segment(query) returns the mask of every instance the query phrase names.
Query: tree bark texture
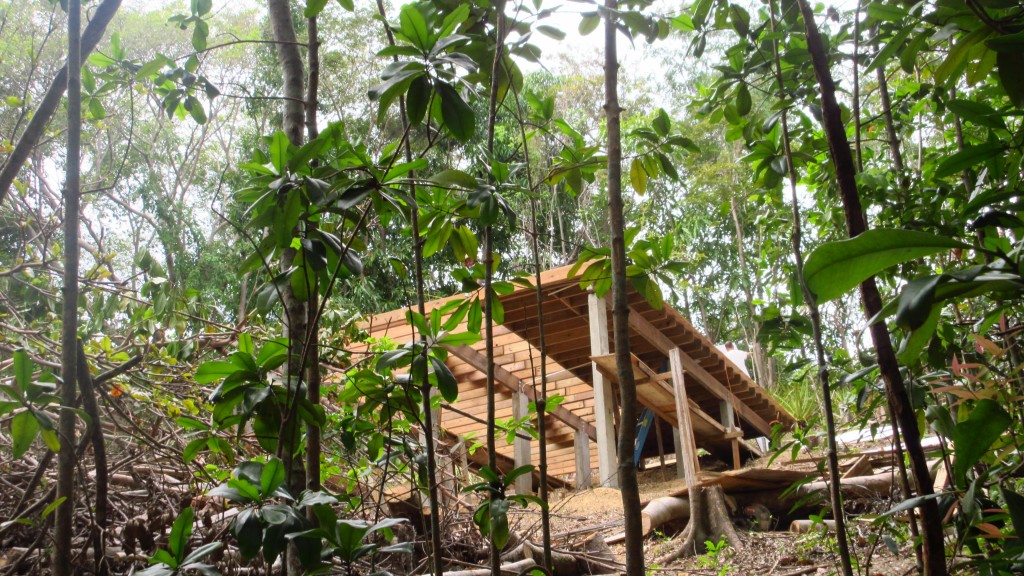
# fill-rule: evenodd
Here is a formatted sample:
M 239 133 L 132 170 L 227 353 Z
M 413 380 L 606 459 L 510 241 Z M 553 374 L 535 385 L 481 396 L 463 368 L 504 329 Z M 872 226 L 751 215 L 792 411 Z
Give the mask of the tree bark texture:
M 0 171 L 0 205 L 3 203 L 10 188 L 32 151 L 43 135 L 46 127 L 59 106 L 62 98 L 69 85 L 68 67 L 66 63 L 55 76 L 10 155 Z M 115 15 L 121 4 L 121 0 L 104 0 L 96 9 L 93 16 L 81 36 L 79 59 L 88 57 L 103 37 L 107 26 Z
M 78 329 L 80 202 L 81 98 L 81 0 L 68 0 L 68 45 L 67 72 L 68 116 L 66 172 L 64 195 L 64 270 L 62 292 L 62 309 L 61 406 L 58 428 L 60 443 L 58 457 L 56 493 L 58 504 L 55 514 L 52 569 L 55 576 L 68 576 L 72 570 L 71 560 L 75 505 L 74 482 L 76 435 L 76 414 L 70 409 L 76 405 L 78 356 Z
M 866 220 L 855 180 L 856 172 L 835 94 L 836 90 L 824 45 L 816 25 L 813 12 L 805 0 L 798 0 L 804 21 L 808 48 L 820 89 L 823 126 L 836 172 L 837 181 L 850 237 L 854 237 L 866 231 Z M 887 326 L 883 320 L 871 325 L 870 330 L 878 359 L 879 367 L 886 385 L 887 399 L 905 440 L 918 495 L 925 496 L 933 493 L 915 414 L 900 371 Z M 926 499 L 920 506 L 923 525 L 924 573 L 933 576 L 944 575 L 946 570 L 941 518 L 935 499 Z M 882 309 L 882 300 L 873 276 L 861 284 L 860 291 L 865 314 L 870 320 Z
M 607 129 L 607 164 L 609 212 L 611 236 L 613 326 L 614 341 L 621 402 L 621 422 L 618 443 L 618 473 L 622 499 L 625 526 L 626 576 L 643 576 L 645 569 L 639 490 L 633 456 L 636 432 L 637 401 L 630 350 L 628 317 L 629 312 L 624 233 L 625 228 L 622 186 L 621 112 L 618 94 L 617 20 L 618 0 L 606 0 L 604 81 L 605 85 L 605 109 Z

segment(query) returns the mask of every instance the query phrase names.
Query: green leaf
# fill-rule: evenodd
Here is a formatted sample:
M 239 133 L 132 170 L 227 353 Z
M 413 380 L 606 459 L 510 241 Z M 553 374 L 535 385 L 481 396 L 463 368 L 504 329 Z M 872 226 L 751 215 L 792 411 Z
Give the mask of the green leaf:
M 425 75 L 419 75 L 414 78 L 410 84 L 406 99 L 408 117 L 411 124 L 416 125 L 422 122 L 429 107 L 432 92 L 429 78 Z
M 51 514 L 68 498 L 65 496 L 61 496 L 47 506 L 46 507 L 41 514 L 41 519 L 45 520 Z
M 951 176 L 982 162 L 993 156 L 1001 154 L 1005 148 L 1004 144 L 997 142 L 990 142 L 978 145 L 968 145 L 962 150 L 948 157 L 939 164 L 934 174 L 936 178 L 943 178 Z
M 41 436 L 48 449 L 54 452 L 59 452 L 61 445 L 56 431 L 42 426 L 41 431 Z
M 578 30 L 581 36 L 586 36 L 595 30 L 601 22 L 601 18 L 598 12 L 589 12 L 583 14 L 579 25 Z
M 901 22 L 908 16 L 908 12 L 899 6 L 890 3 L 876 2 L 870 2 L 867 7 L 867 12 L 869 16 L 877 20 L 895 22 Z
M 740 84 L 736 93 L 736 107 L 737 113 L 741 116 L 746 116 L 751 111 L 752 105 L 752 99 L 749 90 L 745 84 Z
M 329 0 L 307 0 L 306 7 L 304 13 L 304 17 L 308 19 L 318 16 L 326 6 Z
M 667 137 L 671 128 L 671 120 L 664 109 L 659 108 L 652 122 L 652 127 L 657 134 L 659 136 L 663 138 Z
M 168 549 L 175 558 L 180 562 L 185 558 L 185 551 L 193 529 L 194 511 L 191 507 L 187 507 L 179 514 L 172 527 L 168 542 Z
M 1024 106 L 1024 74 L 1021 74 L 1021 70 L 1024 70 L 1024 54 L 1018 51 L 1010 52 L 1001 52 L 997 54 L 996 64 L 997 63 L 999 79 L 1005 92 L 1015 106 L 1019 108 Z
M 273 457 L 263 466 L 260 479 L 261 491 L 264 497 L 272 495 L 274 491 L 284 483 L 285 479 L 285 470 L 284 465 L 280 459 Z
M 271 138 L 269 149 L 271 163 L 279 174 L 284 174 L 290 155 L 289 150 L 290 142 L 283 131 L 277 131 Z
M 236 365 L 230 362 L 218 361 L 211 361 L 200 365 L 194 376 L 197 383 L 202 384 L 206 384 L 218 381 L 240 370 Z
M 730 11 L 730 20 L 734 29 L 741 38 L 746 37 L 749 33 L 749 29 L 750 17 L 748 12 L 739 5 L 734 4 L 729 7 Z
M 848 240 L 827 243 L 814 250 L 808 258 L 804 268 L 804 275 L 807 286 L 817 296 L 819 303 L 837 298 L 879 272 L 900 263 L 955 248 L 971 248 L 967 245 L 954 239 L 917 231 L 894 229 L 874 229 Z
M 977 402 L 966 419 L 956 425 L 953 436 L 954 450 L 954 468 L 958 486 L 966 487 L 966 474 L 985 454 L 989 447 L 1004 433 L 1011 423 L 1011 418 L 996 401 L 989 399 L 984 399 Z
M 644 195 L 647 189 L 648 181 L 648 176 L 646 171 L 640 158 L 634 158 L 630 167 L 630 180 L 633 187 L 640 196 Z
M 490 502 L 489 510 L 490 512 L 489 533 L 495 547 L 499 550 L 503 549 L 508 542 L 510 535 L 508 519 L 507 513 L 511 503 L 505 499 L 495 499 Z
M 566 36 L 566 33 L 560 29 L 549 25 L 538 25 L 534 29 L 544 35 L 559 41 L 564 40 Z
M 38 421 L 32 412 L 28 411 L 23 411 L 14 416 L 11 422 L 12 446 L 13 458 L 17 460 L 23 457 L 39 433 L 40 427 Z
M 986 103 L 973 100 L 959 99 L 947 101 L 946 105 L 948 109 L 958 115 L 961 119 L 966 120 L 975 124 L 991 128 L 1006 129 L 1006 125 L 1002 115 L 997 111 Z
M 467 104 L 453 87 L 444 82 L 438 82 L 436 87 L 441 103 L 441 114 L 443 123 L 450 133 L 458 140 L 463 142 L 467 141 L 472 137 L 475 130 L 475 116 L 471 107 Z
M 426 21 L 421 13 L 416 8 L 414 4 L 407 4 L 400 10 L 400 29 L 403 35 L 415 46 L 425 52 L 430 50 L 430 37 Z
M 15 350 L 13 361 L 14 360 L 15 380 L 18 387 L 24 394 L 29 391 L 33 369 L 33 364 L 27 352 L 23 349 Z

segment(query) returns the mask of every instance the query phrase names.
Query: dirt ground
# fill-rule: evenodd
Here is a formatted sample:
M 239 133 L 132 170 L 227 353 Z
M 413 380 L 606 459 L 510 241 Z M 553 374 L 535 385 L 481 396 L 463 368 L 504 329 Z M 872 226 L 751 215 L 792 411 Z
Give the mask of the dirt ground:
M 800 574 L 839 574 L 839 562 L 834 536 L 820 533 L 796 534 L 785 531 L 757 532 L 740 517 L 736 525 L 743 541 L 742 549 L 725 548 L 721 551 L 683 559 L 664 565 L 657 564 L 659 558 L 674 550 L 681 542 L 674 537 L 685 527 L 685 523 L 664 527 L 645 541 L 646 564 L 651 574 L 750 575 L 766 574 L 796 576 Z M 564 491 L 553 494 L 551 509 L 553 544 L 559 548 L 569 548 L 596 534 L 610 539 L 623 531 L 621 494 L 615 489 L 602 487 L 580 492 Z M 881 538 L 869 524 L 853 521 L 853 555 L 860 568 L 855 572 L 868 575 L 903 576 L 916 572 L 914 553 L 908 542 L 902 539 Z M 665 479 L 658 469 L 640 473 L 641 501 L 661 496 L 684 485 L 683 480 L 671 477 Z M 517 530 L 536 542 L 540 542 L 539 513 L 531 512 L 519 516 Z M 610 549 L 620 564 L 624 559 L 624 544 L 610 544 Z

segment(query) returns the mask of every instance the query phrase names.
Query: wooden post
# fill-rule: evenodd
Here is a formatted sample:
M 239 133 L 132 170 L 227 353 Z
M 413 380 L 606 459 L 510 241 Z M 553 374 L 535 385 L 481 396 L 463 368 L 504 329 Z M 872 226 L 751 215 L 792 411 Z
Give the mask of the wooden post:
M 734 436 L 740 429 L 736 426 L 735 413 L 731 400 L 719 400 L 720 414 L 720 421 L 727 433 L 735 434 L 730 440 L 733 459 L 733 469 L 738 469 L 741 467 L 740 452 L 740 443 L 739 436 Z
M 592 369 L 594 392 L 595 425 L 597 432 L 597 444 L 600 486 L 618 487 L 618 480 L 615 474 L 617 462 L 616 453 L 616 442 L 614 426 L 614 398 L 611 382 L 598 369 L 596 364 L 592 364 Z M 596 356 L 606 355 L 610 352 L 608 332 L 607 304 L 592 291 L 588 295 L 588 304 L 590 327 L 591 355 Z
M 680 442 L 677 446 L 677 459 L 682 458 L 687 486 L 692 488 L 697 482 L 697 474 L 699 466 L 690 415 L 689 403 L 684 382 L 684 372 L 680 348 L 672 348 L 669 352 L 672 379 L 676 402 L 677 422 L 678 420 Z
M 576 486 L 577 490 L 582 490 L 591 488 L 592 484 L 591 472 L 590 441 L 589 437 L 584 429 L 580 428 L 575 431 L 574 441 L 576 470 Z
M 523 438 L 517 434 L 513 442 L 514 464 L 516 468 L 527 465 L 531 463 L 531 441 L 529 437 Z M 519 420 L 528 417 L 528 399 L 526 393 L 516 391 L 513 395 L 513 418 Z M 515 494 L 532 494 L 533 474 L 524 474 L 515 479 Z
M 655 415 L 653 424 L 655 428 L 659 458 L 662 480 L 668 480 L 665 459 L 665 454 L 662 431 L 660 424 L 660 418 Z
M 677 426 L 673 428 L 673 437 L 674 445 L 676 448 L 676 460 L 677 478 L 686 478 L 686 469 L 681 450 L 682 443 L 679 426 Z

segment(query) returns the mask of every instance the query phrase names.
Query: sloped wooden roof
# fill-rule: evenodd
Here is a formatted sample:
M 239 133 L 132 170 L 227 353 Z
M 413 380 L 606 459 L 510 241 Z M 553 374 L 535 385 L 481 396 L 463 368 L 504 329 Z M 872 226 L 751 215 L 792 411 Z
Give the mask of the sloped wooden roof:
M 794 419 L 675 310 L 665 304 L 660 311 L 651 308 L 640 294 L 630 291 L 630 348 L 639 364 L 644 365 L 651 378 L 637 383 L 641 402 L 669 421 L 675 423 L 673 395 L 666 361 L 668 349 L 680 347 L 686 376 L 685 383 L 692 412 L 698 415 L 693 427 L 697 444 L 713 451 L 728 444 L 724 428 L 718 422 L 720 399 L 735 405 L 736 421 L 746 436 L 769 435 L 774 421 L 789 427 Z M 541 276 L 547 357 L 546 361 L 549 394 L 561 394 L 566 398 L 556 413 L 549 416 L 549 467 L 552 475 L 569 474 L 575 470 L 573 438 L 578 428 L 594 439 L 594 400 L 587 290 L 581 289 L 577 278 L 568 278 L 569 266 L 545 271 Z M 521 288 L 500 297 L 504 310 L 504 324 L 495 327 L 494 353 L 498 383 L 496 400 L 498 420 L 512 417 L 512 391 L 520 391 L 532 398 L 534 385 L 540 385 L 539 323 L 535 288 Z M 441 425 L 447 432 L 462 436 L 473 433 L 482 441 L 485 417 L 485 344 L 482 340 L 473 345 L 452 349 L 448 364 L 460 383 L 460 394 L 455 406 L 459 411 L 442 410 Z M 405 308 L 373 316 L 362 326 L 374 337 L 386 336 L 403 343 L 412 338 L 412 330 L 405 321 Z M 428 301 L 427 312 L 460 299 L 481 297 L 479 293 Z M 609 308 L 609 343 L 615 349 Z M 498 452 L 511 455 L 513 447 L 501 445 Z M 591 461 L 596 463 L 596 443 L 591 442 Z M 531 453 L 538 453 L 535 441 Z

